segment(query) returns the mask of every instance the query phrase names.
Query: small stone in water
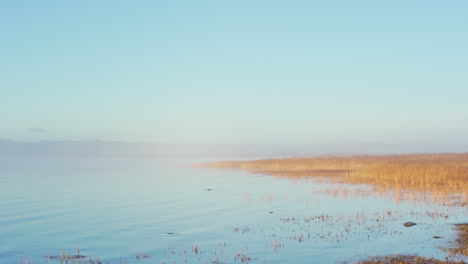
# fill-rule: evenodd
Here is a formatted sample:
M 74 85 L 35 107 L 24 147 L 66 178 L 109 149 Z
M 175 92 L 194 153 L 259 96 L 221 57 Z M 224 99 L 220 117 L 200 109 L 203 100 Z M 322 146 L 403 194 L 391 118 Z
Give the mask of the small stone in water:
M 404 226 L 407 227 L 411 227 L 417 225 L 416 223 L 412 222 L 408 222 L 404 223 Z

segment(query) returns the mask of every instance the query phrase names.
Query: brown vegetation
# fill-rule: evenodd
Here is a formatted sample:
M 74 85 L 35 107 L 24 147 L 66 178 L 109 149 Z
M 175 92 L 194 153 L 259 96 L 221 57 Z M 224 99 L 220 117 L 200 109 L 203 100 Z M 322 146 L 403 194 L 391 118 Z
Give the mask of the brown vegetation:
M 356 262 L 359 264 L 466 264 L 462 261 L 448 260 L 438 260 L 434 258 L 427 258 L 419 256 L 409 255 L 392 255 L 388 256 L 374 257 L 368 260 Z
M 458 235 L 455 241 L 455 245 L 454 247 L 449 249 L 449 252 L 456 255 L 463 255 L 468 256 L 468 223 L 463 223 L 465 224 L 457 224 L 456 226 L 458 233 Z
M 359 264 L 463 264 L 467 263 L 462 260 L 459 261 L 450 259 L 440 260 L 433 258 L 427 258 L 419 256 L 411 255 L 391 255 L 387 256 L 383 256 L 373 257 L 367 260 L 356 262 Z M 457 224 L 456 227 L 458 231 L 458 236 L 454 243 L 454 247 L 447 249 L 449 253 L 455 255 L 453 256 L 460 255 L 468 256 L 468 222 L 463 224 Z
M 337 179 L 349 183 L 366 183 L 385 189 L 423 191 L 428 191 L 437 195 L 457 194 L 463 196 L 460 202 L 465 203 L 468 190 L 468 153 L 463 154 L 432 154 L 367 156 L 369 155 L 351 156 L 323 156 L 311 158 L 299 158 L 271 159 L 248 161 L 230 161 L 205 164 L 197 166 L 225 168 L 238 168 L 253 172 L 265 173 L 283 177 L 324 177 L 328 179 Z

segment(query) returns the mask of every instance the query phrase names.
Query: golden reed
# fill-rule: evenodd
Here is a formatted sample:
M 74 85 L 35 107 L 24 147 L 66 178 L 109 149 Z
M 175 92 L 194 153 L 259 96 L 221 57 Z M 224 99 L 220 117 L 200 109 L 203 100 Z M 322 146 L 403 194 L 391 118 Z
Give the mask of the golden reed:
M 468 195 L 468 153 L 462 154 L 422 154 L 400 155 L 369 155 L 347 156 L 322 156 L 310 158 L 296 158 L 270 159 L 247 161 L 229 161 L 204 164 L 196 166 L 224 168 L 238 168 L 253 172 L 265 173 L 277 176 L 290 177 L 322 177 L 330 179 L 337 179 L 349 183 L 364 183 L 379 187 L 400 190 L 404 189 L 416 191 L 428 191 L 439 194 L 458 194 L 464 196 Z

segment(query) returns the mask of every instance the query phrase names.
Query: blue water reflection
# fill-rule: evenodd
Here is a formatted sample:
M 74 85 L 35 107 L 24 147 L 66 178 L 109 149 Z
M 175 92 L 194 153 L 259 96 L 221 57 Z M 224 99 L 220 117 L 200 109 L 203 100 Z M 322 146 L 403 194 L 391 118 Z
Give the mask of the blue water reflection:
M 412 253 L 443 258 L 447 254 L 441 249 L 455 234 L 450 224 L 468 221 L 467 209 L 396 201 L 388 197 L 359 195 L 333 195 L 329 190 L 337 189 L 335 184 L 315 183 L 311 180 L 293 180 L 249 173 L 244 171 L 194 168 L 188 165 L 212 160 L 177 158 L 23 158 L 0 160 L 0 264 L 25 262 L 25 258 L 34 263 L 50 263 L 49 256 L 65 252 L 75 255 L 78 246 L 82 255 L 98 256 L 100 260 L 118 263 L 124 260 L 130 263 L 217 263 L 328 263 L 359 258 L 370 255 L 396 253 Z M 404 221 L 416 221 L 419 225 L 409 228 L 403 227 Z M 368 186 L 343 186 L 339 188 L 360 188 L 367 191 Z M 143 259 L 143 253 L 152 257 Z M 439 234 L 442 239 L 432 239 Z M 434 218 L 434 212 L 441 216 Z

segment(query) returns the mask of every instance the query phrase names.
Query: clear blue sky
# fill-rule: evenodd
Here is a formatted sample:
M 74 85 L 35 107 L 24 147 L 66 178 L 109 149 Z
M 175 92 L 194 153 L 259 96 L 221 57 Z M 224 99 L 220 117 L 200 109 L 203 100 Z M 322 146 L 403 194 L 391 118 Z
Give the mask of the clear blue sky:
M 398 142 L 468 143 L 468 0 L 319 1 L 254 1 L 248 0 L 226 1 L 115 1 L 22 1 L 0 1 L 0 138 L 22 141 L 53 140 L 87 140 L 94 139 L 128 141 L 223 143 L 249 142 L 266 143 Z

